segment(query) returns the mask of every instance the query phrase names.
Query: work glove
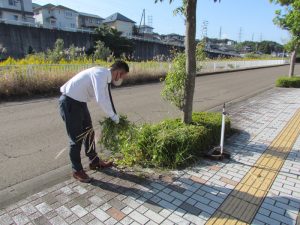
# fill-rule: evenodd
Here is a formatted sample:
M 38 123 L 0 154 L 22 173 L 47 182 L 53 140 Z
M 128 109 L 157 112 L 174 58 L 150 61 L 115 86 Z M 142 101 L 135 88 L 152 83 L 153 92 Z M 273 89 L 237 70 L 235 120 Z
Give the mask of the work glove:
M 115 114 L 111 117 L 111 121 L 112 119 L 117 125 L 119 122 L 119 116 L 116 114 Z

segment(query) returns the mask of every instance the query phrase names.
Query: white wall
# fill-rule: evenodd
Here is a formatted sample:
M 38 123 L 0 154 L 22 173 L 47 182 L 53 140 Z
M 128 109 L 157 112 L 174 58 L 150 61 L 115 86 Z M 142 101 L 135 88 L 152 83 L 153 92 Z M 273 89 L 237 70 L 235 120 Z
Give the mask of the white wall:
M 65 9 L 56 9 L 52 11 L 52 15 L 57 19 L 56 24 L 57 27 L 60 28 L 77 28 L 77 19 L 78 13 Z
M 40 10 L 38 14 L 34 16 L 35 18 L 35 22 L 42 25 L 46 27 L 52 28 L 53 27 L 62 29 L 66 28 L 71 29 L 76 29 L 77 27 L 77 19 L 78 13 L 65 9 L 59 8 L 55 8 L 54 10 L 47 9 Z M 52 16 L 56 18 L 56 22 L 53 24 L 50 23 L 49 17 L 51 17 Z M 50 14 L 49 11 L 49 10 L 50 10 Z
M 0 6 L 4 8 L 12 9 L 17 10 L 21 10 L 21 2 L 19 1 L 17 2 L 15 1 L 15 5 L 11 5 L 9 4 L 9 0 L 1 0 L 0 2 Z M 28 12 L 32 12 L 32 0 L 23 0 L 24 4 L 24 11 Z M 13 0 L 11 0 L 13 1 L 15 0 Z
M 9 0 L 0 0 L 0 7 L 10 9 L 20 11 L 18 12 L 13 12 L 2 10 L 2 19 L 5 20 L 14 21 L 25 22 L 34 23 L 34 19 L 33 19 L 32 15 L 28 14 L 28 12 L 32 13 L 32 0 L 23 0 L 24 3 L 25 19 L 24 18 L 23 20 L 21 8 L 22 10 L 21 3 L 19 2 L 17 2 L 13 0 L 15 3 L 15 5 L 9 5 Z
M 118 31 L 122 32 L 122 36 L 132 36 L 132 31 L 134 24 L 132 23 L 121 21 L 115 21 L 111 26 L 118 30 Z

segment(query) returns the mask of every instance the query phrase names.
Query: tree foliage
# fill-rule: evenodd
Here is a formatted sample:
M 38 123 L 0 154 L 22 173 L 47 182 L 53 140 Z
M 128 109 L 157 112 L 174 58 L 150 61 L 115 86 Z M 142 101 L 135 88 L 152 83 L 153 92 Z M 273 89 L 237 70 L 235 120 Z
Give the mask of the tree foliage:
M 291 43 L 294 47 L 294 49 L 298 48 L 300 44 L 300 0 L 270 0 L 272 3 L 279 4 L 284 7 L 284 10 L 276 10 L 275 12 L 276 16 L 273 21 L 276 24 L 282 28 L 288 30 L 292 36 Z
M 123 53 L 127 54 L 127 55 L 132 53 L 133 49 L 133 42 L 130 40 L 126 38 L 121 36 L 122 32 L 117 31 L 117 30 L 106 25 L 101 25 L 100 27 L 96 28 L 96 41 L 100 41 L 104 43 L 106 47 L 108 47 L 112 52 L 115 57 L 120 57 Z
M 111 52 L 109 48 L 105 46 L 105 44 L 103 42 L 99 40 L 100 41 L 96 41 L 96 44 L 94 53 L 93 58 L 94 56 L 94 60 L 100 59 L 105 60 L 110 56 Z
M 235 46 L 236 50 L 240 51 L 246 47 L 246 46 L 251 48 L 251 52 L 256 52 L 258 51 L 264 54 L 270 54 L 273 52 L 282 52 L 284 47 L 280 44 L 276 42 L 270 41 L 255 42 L 251 41 L 243 41 L 245 42 L 237 43 Z
M 279 4 L 284 7 L 284 12 L 281 11 L 283 10 L 277 10 L 275 11 L 276 15 L 275 19 L 273 20 L 275 24 L 276 24 L 282 28 L 288 30 L 291 35 L 291 39 L 287 46 L 291 54 L 290 66 L 289 75 L 291 78 L 294 74 L 295 65 L 296 59 L 297 49 L 299 48 L 300 44 L 300 0 L 270 0 L 270 2 L 272 2 L 276 4 Z

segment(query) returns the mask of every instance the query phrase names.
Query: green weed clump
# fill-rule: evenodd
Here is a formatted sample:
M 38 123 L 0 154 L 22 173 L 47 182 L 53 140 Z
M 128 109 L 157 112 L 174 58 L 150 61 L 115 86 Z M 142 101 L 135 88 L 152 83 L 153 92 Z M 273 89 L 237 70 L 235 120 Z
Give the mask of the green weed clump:
M 102 136 L 100 142 L 106 149 L 111 149 L 113 153 L 122 153 L 122 158 L 117 160 L 117 164 L 132 166 L 136 164 L 146 167 L 175 168 L 184 167 L 194 162 L 211 149 L 214 145 L 218 144 L 220 138 L 221 120 L 221 114 L 215 113 L 200 112 L 193 114 L 193 123 L 189 125 L 182 123 L 180 119 L 173 119 L 165 120 L 155 124 L 145 124 L 138 126 L 130 122 L 123 116 L 118 126 L 108 119 L 101 123 L 103 128 Z M 230 122 L 228 118 L 226 125 L 227 132 L 230 132 Z
M 295 88 L 300 88 L 300 77 L 281 77 L 276 80 L 276 87 Z

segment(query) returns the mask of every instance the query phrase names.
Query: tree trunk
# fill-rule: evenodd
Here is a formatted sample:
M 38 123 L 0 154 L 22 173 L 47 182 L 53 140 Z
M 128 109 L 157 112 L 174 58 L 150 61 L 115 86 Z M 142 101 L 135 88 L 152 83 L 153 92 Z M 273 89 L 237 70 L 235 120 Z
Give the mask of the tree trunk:
M 291 53 L 290 65 L 289 72 L 289 77 L 293 77 L 294 75 L 294 70 L 295 66 L 296 58 L 297 49 L 293 49 L 295 50 Z
M 188 124 L 192 122 L 193 100 L 195 86 L 196 64 L 196 44 L 195 40 L 196 32 L 196 10 L 197 0 L 187 0 L 186 5 L 186 29 L 185 42 L 186 64 L 186 69 L 187 77 L 185 83 L 184 97 L 183 108 L 183 122 Z

